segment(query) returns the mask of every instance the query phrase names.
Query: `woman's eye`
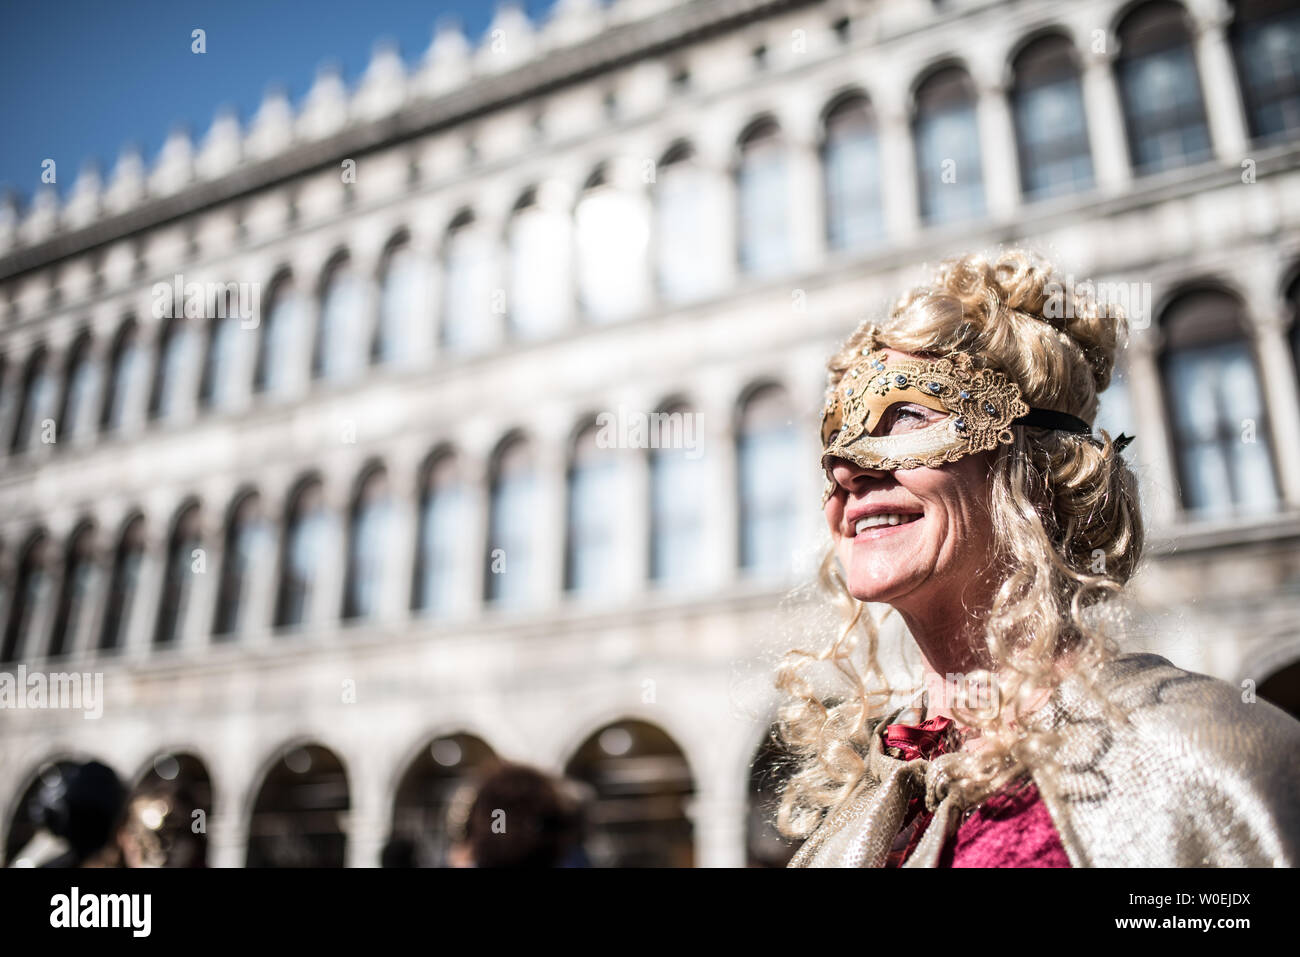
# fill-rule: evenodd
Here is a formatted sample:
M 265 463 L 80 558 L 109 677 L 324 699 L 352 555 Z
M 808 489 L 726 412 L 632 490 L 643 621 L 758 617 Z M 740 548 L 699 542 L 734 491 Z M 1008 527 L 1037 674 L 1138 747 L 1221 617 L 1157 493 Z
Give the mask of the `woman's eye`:
M 828 446 L 834 444 L 840 433 L 841 429 L 836 429 L 831 431 L 825 441 L 825 445 Z
M 929 425 L 934 417 L 934 413 L 928 409 L 923 409 L 913 406 L 899 406 L 890 410 L 887 416 L 887 425 L 889 433 L 909 431 Z

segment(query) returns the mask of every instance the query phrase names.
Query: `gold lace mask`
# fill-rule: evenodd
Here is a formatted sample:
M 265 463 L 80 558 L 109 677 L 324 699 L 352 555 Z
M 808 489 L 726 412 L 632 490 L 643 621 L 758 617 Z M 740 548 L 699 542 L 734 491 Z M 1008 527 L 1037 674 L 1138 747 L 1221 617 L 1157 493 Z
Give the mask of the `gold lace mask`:
M 824 447 L 822 463 L 828 477 L 823 506 L 836 487 L 831 475 L 832 459 L 838 457 L 869 469 L 888 470 L 938 466 L 1013 441 L 1012 425 L 1023 424 L 1090 434 L 1091 426 L 1070 414 L 1028 407 L 1017 385 L 1001 372 L 975 368 L 971 356 L 960 352 L 937 358 L 924 359 L 895 357 L 869 345 L 861 351 L 861 359 L 846 371 L 823 411 L 821 434 Z M 941 420 L 877 437 L 870 434 L 894 405 L 913 403 L 946 415 Z

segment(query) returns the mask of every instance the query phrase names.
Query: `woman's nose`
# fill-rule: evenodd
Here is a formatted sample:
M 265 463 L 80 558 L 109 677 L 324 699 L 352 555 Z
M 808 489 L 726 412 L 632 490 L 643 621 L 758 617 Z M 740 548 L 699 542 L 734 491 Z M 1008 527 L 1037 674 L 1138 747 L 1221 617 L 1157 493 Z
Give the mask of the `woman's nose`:
M 882 470 L 865 468 L 844 458 L 833 457 L 831 463 L 831 476 L 838 485 L 851 491 L 855 491 L 872 480 L 888 474 Z

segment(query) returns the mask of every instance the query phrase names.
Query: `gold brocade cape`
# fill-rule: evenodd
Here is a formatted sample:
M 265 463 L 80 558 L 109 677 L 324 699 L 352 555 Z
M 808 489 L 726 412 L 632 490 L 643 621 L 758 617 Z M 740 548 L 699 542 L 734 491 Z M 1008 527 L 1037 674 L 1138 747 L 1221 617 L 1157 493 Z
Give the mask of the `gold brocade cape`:
M 1241 692 L 1225 681 L 1181 669 L 1155 654 L 1126 654 L 1106 662 L 1099 671 L 1095 687 L 1128 716 L 1128 724 L 1120 724 L 1106 714 L 1076 675 L 1059 684 L 1046 706 L 1029 716 L 1029 723 L 1057 731 L 1062 736 L 1053 773 L 1029 769 L 1073 867 L 1183 867 L 1296 866 L 1300 859 L 1300 721 L 1264 700 L 1244 701 Z M 901 707 L 873 725 L 864 776 L 847 798 L 831 811 L 790 861 L 789 867 L 881 867 L 897 837 L 910 799 L 922 795 L 933 817 L 904 867 L 933 867 L 965 810 L 947 790 L 954 753 L 904 762 L 883 752 L 881 731 L 901 713 Z

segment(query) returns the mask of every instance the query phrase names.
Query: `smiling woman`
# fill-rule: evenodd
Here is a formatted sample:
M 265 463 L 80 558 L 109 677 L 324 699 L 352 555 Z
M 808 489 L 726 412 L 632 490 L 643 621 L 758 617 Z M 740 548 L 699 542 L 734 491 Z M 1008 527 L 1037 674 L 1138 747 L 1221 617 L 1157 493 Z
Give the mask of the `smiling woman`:
M 842 628 L 824 650 L 792 650 L 779 671 L 778 686 L 792 697 L 780 715 L 779 734 L 797 762 L 783 794 L 777 825 L 788 837 L 808 837 L 790 866 L 1128 866 L 1293 865 L 1300 860 L 1300 767 L 1270 757 L 1300 749 L 1300 723 L 1264 701 L 1247 702 L 1226 682 L 1184 671 L 1154 654 L 1120 654 L 1116 629 L 1107 627 L 1141 556 L 1143 533 L 1134 475 L 1119 454 L 1130 438 L 1090 434 L 1100 392 L 1108 386 L 1124 319 L 1064 286 L 1047 263 L 1013 250 L 992 261 L 974 255 L 943 263 L 930 285 L 905 294 L 881 325 L 861 325 L 831 359 L 823 422 L 824 511 L 833 542 L 821 566 L 821 583 L 843 610 Z M 924 694 L 909 707 L 883 675 L 877 624 L 867 603 L 883 603 L 900 616 L 920 653 Z M 827 661 L 849 685 L 830 694 L 816 687 L 805 669 Z

